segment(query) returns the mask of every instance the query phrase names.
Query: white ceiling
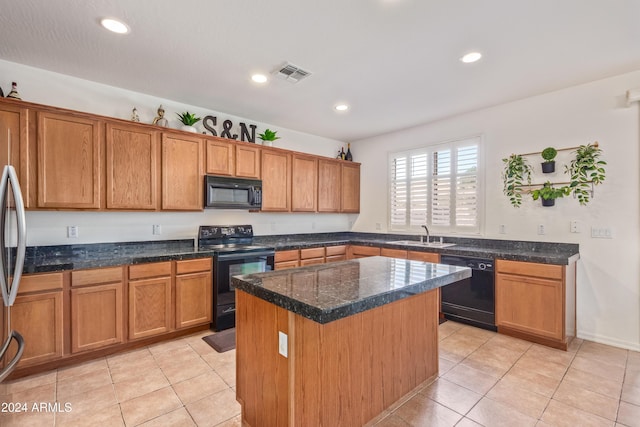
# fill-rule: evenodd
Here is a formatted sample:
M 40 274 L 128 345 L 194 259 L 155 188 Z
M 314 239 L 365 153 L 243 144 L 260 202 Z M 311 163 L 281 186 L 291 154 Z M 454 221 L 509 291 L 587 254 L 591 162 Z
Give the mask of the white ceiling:
M 0 0 L 0 59 L 20 63 L 284 127 L 344 141 L 355 140 L 513 100 L 640 69 L 640 0 L 181 0 L 47 0 Z M 273 78 L 262 87 L 250 82 L 252 72 L 270 72 L 286 60 L 314 73 L 296 85 Z M 129 35 L 115 35 L 99 27 L 98 20 L 104 17 L 118 17 L 133 29 Z M 485 56 L 476 64 L 461 64 L 459 57 L 472 50 L 481 51 Z M 340 100 L 351 104 L 350 112 L 338 114 L 332 108 Z

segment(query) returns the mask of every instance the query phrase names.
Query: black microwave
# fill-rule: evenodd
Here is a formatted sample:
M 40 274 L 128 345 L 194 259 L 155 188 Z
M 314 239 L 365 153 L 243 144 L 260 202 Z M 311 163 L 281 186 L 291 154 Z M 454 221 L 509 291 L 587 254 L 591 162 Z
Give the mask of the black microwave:
M 231 177 L 223 177 L 209 175 L 205 177 L 205 199 L 204 204 L 206 208 L 241 209 L 260 209 L 262 202 L 262 181 L 254 179 L 247 179 Z

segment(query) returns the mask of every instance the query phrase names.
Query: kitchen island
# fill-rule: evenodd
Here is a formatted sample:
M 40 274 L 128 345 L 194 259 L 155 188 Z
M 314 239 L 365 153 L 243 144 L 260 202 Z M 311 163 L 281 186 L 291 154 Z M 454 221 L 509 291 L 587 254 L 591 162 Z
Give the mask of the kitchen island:
M 237 398 L 242 406 L 243 425 L 256 426 L 352 426 L 363 425 L 379 416 L 405 395 L 438 373 L 438 288 L 471 277 L 469 268 L 382 257 L 373 257 L 349 261 L 233 277 L 231 282 L 236 288 Z

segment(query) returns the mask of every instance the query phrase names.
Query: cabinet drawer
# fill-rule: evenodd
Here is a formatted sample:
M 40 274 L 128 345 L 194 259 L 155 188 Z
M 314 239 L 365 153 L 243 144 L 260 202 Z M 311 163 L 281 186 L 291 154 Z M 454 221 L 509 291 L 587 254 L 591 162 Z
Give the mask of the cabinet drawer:
M 346 253 L 342 255 L 338 255 L 328 256 L 325 258 L 325 262 L 327 263 L 334 262 L 343 261 L 347 259 Z
M 380 255 L 388 257 L 406 259 L 407 257 L 407 250 L 396 249 L 382 248 L 381 247 Z
M 49 274 L 44 274 L 24 275 L 21 279 L 18 293 L 23 294 L 31 292 L 41 291 L 45 290 L 62 289 L 63 285 L 63 273 L 53 273 Z
M 72 271 L 71 274 L 71 286 L 77 286 L 92 285 L 117 282 L 121 282 L 123 279 L 123 267 L 113 267 L 109 268 L 100 268 L 96 269 Z
M 186 260 L 176 261 L 176 274 L 184 274 L 198 272 L 210 271 L 212 268 L 212 258 L 204 258 L 202 259 Z
M 299 259 L 299 251 L 297 250 L 289 250 L 285 251 L 277 251 L 275 254 L 275 262 L 296 261 Z
M 376 256 L 380 255 L 380 248 L 367 246 L 351 246 L 351 253 L 355 256 L 360 256 L 358 257 L 367 256 Z
M 300 252 L 300 259 L 306 259 L 319 258 L 324 257 L 325 253 L 325 248 L 323 247 L 319 247 L 321 248 L 313 248 L 301 249 Z
M 169 276 L 171 273 L 171 261 L 165 261 L 167 262 L 151 263 L 145 264 L 133 265 L 129 267 L 129 278 L 133 280 L 138 279 L 153 277 L 164 276 Z
M 346 246 L 344 245 L 341 245 L 337 246 L 330 246 L 325 248 L 326 250 L 326 255 L 327 257 L 339 255 L 346 255 Z
M 513 261 L 497 259 L 496 263 L 497 271 L 500 273 L 507 273 L 517 275 L 528 276 L 551 279 L 562 280 L 563 276 L 563 267 L 559 265 L 555 265 L 536 263 Z
M 287 261 L 275 263 L 275 270 L 281 270 L 294 268 L 298 267 L 298 262 L 297 260 L 295 261 Z
M 428 252 L 408 251 L 407 259 L 412 260 L 435 263 L 439 263 L 440 257 L 438 253 Z
M 320 258 L 316 258 L 302 259 L 300 261 L 300 266 L 306 266 L 320 264 L 324 264 L 325 262 L 324 257 Z

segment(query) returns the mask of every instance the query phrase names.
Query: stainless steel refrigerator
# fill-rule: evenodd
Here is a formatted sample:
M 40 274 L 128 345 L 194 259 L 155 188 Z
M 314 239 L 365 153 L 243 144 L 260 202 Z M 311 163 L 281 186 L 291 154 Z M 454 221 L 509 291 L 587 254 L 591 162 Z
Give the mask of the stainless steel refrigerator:
M 0 383 L 14 370 L 20 359 L 24 350 L 25 343 L 23 338 L 18 331 L 13 330 L 11 326 L 11 310 L 16 298 L 24 265 L 26 246 L 26 229 L 25 210 L 17 175 L 13 166 L 5 165 L 0 182 L 0 286 L 4 307 L 7 335 L 0 350 Z M 15 246 L 11 245 L 10 236 L 15 233 Z M 10 346 L 13 341 L 18 346 Z M 8 136 L 10 143 L 10 134 Z

